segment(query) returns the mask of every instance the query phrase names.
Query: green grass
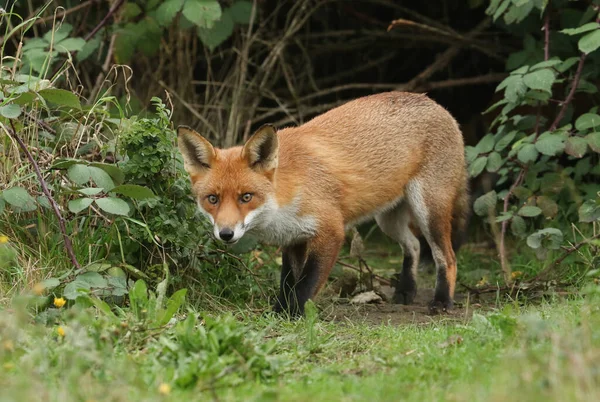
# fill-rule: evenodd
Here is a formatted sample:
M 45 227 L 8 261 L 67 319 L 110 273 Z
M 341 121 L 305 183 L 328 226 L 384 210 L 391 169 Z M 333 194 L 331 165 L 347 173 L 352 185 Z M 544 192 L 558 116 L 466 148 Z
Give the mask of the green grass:
M 435 319 L 424 325 L 375 325 L 356 321 L 328 322 L 309 313 L 307 318 L 292 322 L 268 315 L 249 314 L 241 311 L 211 319 L 190 327 L 186 336 L 182 317 L 165 328 L 146 328 L 125 312 L 117 325 L 91 308 L 56 309 L 56 325 L 33 324 L 19 320 L 18 313 L 6 311 L 0 314 L 1 361 L 0 400 L 190 400 L 248 400 L 273 401 L 340 400 L 349 401 L 446 400 L 457 401 L 518 399 L 559 401 L 598 400 L 600 396 L 600 333 L 594 329 L 600 324 L 600 304 L 596 298 L 579 298 L 526 307 L 510 304 L 499 311 L 475 314 L 470 321 Z M 159 393 L 161 384 L 169 384 L 169 396 Z M 206 343 L 198 341 L 196 336 L 206 334 Z M 58 325 L 66 332 L 64 338 L 58 334 Z

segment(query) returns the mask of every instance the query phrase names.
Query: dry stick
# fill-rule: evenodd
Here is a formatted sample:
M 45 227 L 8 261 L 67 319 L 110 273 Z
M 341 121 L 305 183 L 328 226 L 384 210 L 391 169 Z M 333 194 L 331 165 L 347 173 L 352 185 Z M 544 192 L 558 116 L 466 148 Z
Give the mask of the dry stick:
M 549 273 L 551 270 L 557 266 L 572 253 L 576 251 L 585 245 L 590 243 L 593 240 L 600 238 L 600 233 L 599 233 L 587 239 L 585 239 L 568 248 L 563 254 L 552 262 L 548 267 L 543 270 L 538 274 L 537 274 L 533 280 L 538 280 L 543 279 L 545 275 Z
M 69 15 L 93 4 L 102 1 L 100 0 L 89 0 L 78 5 L 68 9 L 63 10 L 63 11 L 56 14 L 57 15 L 53 15 L 46 17 L 37 19 L 34 23 L 34 25 L 54 20 L 55 17 L 58 18 Z
M 390 280 L 376 274 L 372 273 L 372 272 L 369 268 L 369 272 L 373 275 L 371 276 L 376 279 L 380 282 L 386 285 L 391 285 L 391 281 Z M 336 262 L 341 265 L 361 273 L 362 271 L 360 268 L 350 264 L 344 262 L 338 259 Z
M 64 242 L 65 247 L 70 258 L 74 266 L 79 270 L 81 267 L 75 255 L 71 240 L 68 236 L 66 230 L 65 222 L 63 217 L 56 202 L 52 196 L 42 175 L 37 163 L 23 141 L 18 135 L 12 120 L 10 122 L 13 131 L 8 130 L 9 134 L 15 139 L 33 166 L 43 191 L 50 202 L 53 210 L 58 220 L 60 229 Z

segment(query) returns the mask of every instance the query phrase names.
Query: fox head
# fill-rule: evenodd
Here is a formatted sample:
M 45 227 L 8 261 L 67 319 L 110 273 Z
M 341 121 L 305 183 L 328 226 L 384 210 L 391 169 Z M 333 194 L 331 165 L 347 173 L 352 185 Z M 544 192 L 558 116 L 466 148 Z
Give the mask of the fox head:
M 276 169 L 278 165 L 278 139 L 274 126 L 264 125 L 243 146 L 224 149 L 214 148 L 209 141 L 187 126 L 178 126 L 178 146 L 184 160 L 184 166 L 191 179 L 193 192 L 196 197 L 199 208 L 213 223 L 215 237 L 228 243 L 235 243 L 249 230 L 264 222 L 268 217 L 270 212 L 274 207 L 274 185 Z

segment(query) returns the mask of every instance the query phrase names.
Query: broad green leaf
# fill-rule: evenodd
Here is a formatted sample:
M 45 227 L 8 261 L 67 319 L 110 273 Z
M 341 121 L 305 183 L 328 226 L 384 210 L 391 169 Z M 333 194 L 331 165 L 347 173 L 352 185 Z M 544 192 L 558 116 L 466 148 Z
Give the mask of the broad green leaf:
M 219 19 L 221 18 L 222 14 L 221 6 L 217 0 L 187 0 L 183 6 L 182 14 L 189 20 L 201 28 L 212 28 Z
M 563 241 L 563 233 L 559 229 L 553 228 L 547 228 L 545 229 L 541 229 L 527 237 L 527 243 L 531 248 L 536 249 L 540 248 L 549 249 L 559 249 Z
M 496 152 L 493 152 L 489 154 L 487 163 L 486 167 L 487 171 L 492 172 L 497 172 L 502 166 L 502 162 L 503 164 L 502 158 L 500 154 Z
M 589 146 L 594 152 L 599 153 L 600 153 L 600 132 L 595 132 L 587 135 L 585 138 Z
M 76 52 L 82 50 L 87 42 L 82 38 L 68 38 L 55 45 L 57 50 L 62 53 L 71 52 Z
M 78 189 L 77 191 L 87 196 L 96 195 L 104 191 L 104 189 L 102 188 L 98 188 L 88 187 L 90 188 L 86 188 Z
M 465 155 L 467 163 L 470 164 L 477 158 L 478 154 L 478 153 L 475 147 L 471 146 L 465 146 Z
M 63 296 L 69 300 L 74 300 L 82 294 L 82 289 L 86 293 L 90 288 L 87 282 L 81 281 L 80 282 L 77 278 L 71 282 L 66 285 L 63 291 Z
M 518 152 L 517 156 L 519 160 L 523 163 L 528 164 L 526 163 L 534 162 L 537 158 L 539 154 L 537 149 L 535 145 L 533 144 L 524 144 Z
M 536 200 L 536 205 L 542 210 L 542 214 L 548 219 L 554 218 L 558 213 L 558 205 L 554 200 L 549 197 L 545 196 L 538 196 Z
M 37 203 L 41 206 L 48 209 L 52 208 L 52 206 L 48 198 L 44 195 L 41 195 L 36 197 Z
M 102 169 L 94 166 L 90 166 L 88 167 L 91 176 L 94 182 L 97 186 L 102 188 L 106 191 L 111 191 L 115 187 L 112 179 L 109 174 Z
M 77 52 L 76 59 L 81 62 L 85 60 L 96 52 L 102 42 L 102 35 L 97 35 L 93 38 L 85 43 L 83 47 Z M 132 3 L 127 3 L 130 4 Z
M 69 107 L 75 109 L 81 109 L 81 105 L 78 96 L 71 92 L 66 90 L 60 89 L 52 88 L 50 89 L 45 89 L 38 92 L 38 94 L 48 102 L 60 106 L 64 106 Z
M 86 198 L 77 198 L 79 199 L 70 200 L 68 203 L 68 209 L 75 214 L 80 212 L 86 209 L 92 204 L 93 200 L 94 199 Z
M 545 155 L 554 156 L 563 152 L 565 147 L 565 139 L 564 135 L 558 134 L 548 134 L 540 137 L 535 144 L 536 149 L 541 153 Z
M 555 80 L 555 75 L 551 70 L 547 69 L 541 69 L 529 73 L 523 76 L 523 82 L 530 88 L 536 90 L 541 90 L 546 92 L 551 93 L 551 89 L 553 84 Z
M 527 91 L 527 86 L 524 81 L 522 76 L 510 76 L 515 78 L 506 88 L 505 93 L 505 97 L 512 103 L 517 103 L 520 99 Z
M 207 46 L 211 51 L 230 37 L 233 32 L 234 23 L 228 10 L 224 10 L 220 20 L 217 20 L 211 28 L 198 28 L 198 34 L 203 44 Z
M 591 128 L 600 127 L 600 115 L 593 113 L 585 113 L 580 116 L 576 121 L 575 126 L 578 131 L 584 131 Z
M 491 151 L 494 147 L 494 136 L 491 134 L 487 134 L 480 140 L 476 147 L 477 152 L 481 154 L 482 153 L 487 153 Z
M 579 50 L 584 53 L 588 54 L 594 51 L 600 47 L 600 30 L 595 30 L 585 35 L 579 40 L 578 45 Z
M 85 273 L 78 275 L 75 280 L 79 282 L 85 283 L 91 288 L 105 288 L 108 284 L 106 279 L 102 275 L 97 272 L 85 272 Z
M 21 114 L 21 108 L 18 104 L 11 103 L 0 107 L 0 114 L 4 117 L 9 119 L 13 119 L 18 118 Z
M 118 198 L 114 197 L 109 197 L 105 198 L 96 199 L 95 202 L 103 211 L 113 214 L 127 216 L 130 210 L 129 205 L 124 201 Z
M 573 136 L 568 138 L 565 144 L 565 151 L 567 154 L 577 158 L 583 157 L 587 151 L 588 142 L 583 137 Z
M 497 201 L 497 192 L 493 190 L 477 198 L 473 205 L 474 211 L 478 216 L 486 216 L 493 212 L 495 208 Z
M 24 52 L 26 52 L 33 49 L 46 49 L 49 45 L 49 43 L 45 40 L 41 38 L 37 38 L 33 37 L 35 38 L 26 39 L 25 45 L 22 48 Z
M 562 63 L 564 63 L 559 59 L 551 59 L 536 64 L 531 67 L 531 71 L 540 69 L 545 68 L 553 67 Z
M 7 203 L 13 206 L 18 208 L 24 212 L 28 212 L 36 210 L 37 208 L 35 200 L 27 191 L 27 190 L 21 187 L 12 187 L 7 189 L 2 192 L 2 196 Z
M 111 192 L 121 194 L 129 197 L 134 199 L 141 200 L 156 197 L 152 190 L 147 187 L 131 184 L 125 184 L 116 187 L 111 190 Z
M 239 0 L 234 3 L 229 9 L 233 22 L 240 24 L 248 24 L 250 21 L 253 5 L 251 1 Z
M 94 162 L 89 165 L 91 166 L 99 168 L 103 170 L 109 174 L 113 180 L 114 183 L 118 185 L 122 184 L 125 178 L 123 171 L 117 166 L 113 164 L 104 163 L 98 162 Z
M 506 213 L 502 213 L 500 216 L 496 217 L 495 222 L 500 223 L 506 221 L 507 221 L 513 218 L 513 214 L 512 212 L 508 212 Z
M 87 184 L 91 177 L 91 173 L 88 166 L 80 164 L 74 164 L 69 167 L 67 171 L 67 177 L 74 182 L 79 185 Z
M 567 59 L 559 65 L 555 67 L 556 70 L 562 73 L 568 70 L 572 67 L 579 62 L 580 57 L 572 57 Z
M 560 32 L 569 35 L 575 35 L 594 30 L 600 28 L 600 24 L 596 22 L 590 22 L 576 28 L 570 28 L 564 29 L 558 32 Z
M 526 232 L 526 223 L 524 219 L 522 217 L 518 216 L 513 216 L 513 218 L 511 221 L 511 231 L 515 236 L 519 237 L 523 237 Z
M 55 278 L 49 278 L 41 282 L 41 284 L 44 288 L 45 289 L 51 290 L 59 286 L 61 282 L 60 281 L 59 279 Z
M 168 301 L 165 309 L 158 312 L 157 321 L 157 326 L 163 326 L 167 324 L 177 311 L 184 302 L 187 289 L 180 289 L 171 296 Z
M 522 206 L 518 212 L 518 215 L 525 217 L 535 217 L 541 214 L 543 212 L 542 211 L 539 207 L 535 206 Z
M 168 0 L 163 2 L 158 8 L 156 12 L 157 19 L 160 24 L 164 26 L 170 25 L 177 14 L 182 8 L 184 4 L 185 0 Z
M 499 152 L 505 149 L 514 139 L 516 135 L 517 131 L 512 131 L 502 136 L 496 143 L 494 150 Z
M 62 23 L 55 31 L 50 30 L 44 34 L 43 39 L 48 43 L 52 42 L 57 43 L 68 37 L 73 28 L 70 24 L 66 23 Z
M 130 290 L 129 294 L 131 307 L 135 317 L 139 319 L 143 316 L 142 310 L 147 309 L 148 305 L 148 297 L 147 286 L 143 280 L 137 280 L 134 285 Z
M 578 211 L 579 217 L 579 222 L 592 223 L 590 222 L 600 221 L 600 206 L 596 201 L 592 200 L 588 200 L 582 204 Z
M 475 177 L 479 175 L 485 168 L 487 164 L 487 156 L 482 156 L 480 157 L 479 157 L 471 164 L 469 168 L 469 172 L 471 177 Z

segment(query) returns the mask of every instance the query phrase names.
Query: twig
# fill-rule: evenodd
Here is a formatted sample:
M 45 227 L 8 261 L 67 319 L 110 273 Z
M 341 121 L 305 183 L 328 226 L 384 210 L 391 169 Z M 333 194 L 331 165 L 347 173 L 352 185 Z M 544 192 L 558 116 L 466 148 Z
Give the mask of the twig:
M 88 0 L 78 5 L 68 9 L 66 9 L 54 15 L 49 16 L 35 20 L 34 25 L 54 20 L 54 18 L 61 18 L 68 15 L 78 11 L 93 4 L 102 1 L 100 0 Z
M 580 80 L 583 68 L 584 63 L 587 56 L 587 53 L 582 53 L 580 57 L 579 62 L 572 84 L 571 88 L 565 100 L 562 104 L 562 106 L 556 118 L 550 127 L 548 131 L 554 131 L 564 116 L 566 112 L 568 106 L 573 99 Z
M 369 269 L 371 273 L 373 278 L 377 279 L 380 283 L 387 285 L 391 285 L 391 281 L 390 280 L 376 274 L 372 273 L 373 272 Z M 338 259 L 336 262 L 341 265 L 345 267 L 349 268 L 358 272 L 362 272 L 360 268 L 350 264 L 344 262 Z
M 505 283 L 510 283 L 511 279 L 511 269 L 506 257 L 505 242 L 505 237 L 508 225 L 508 221 L 504 220 L 501 226 L 501 230 L 499 246 L 499 250 L 500 257 L 501 267 L 504 277 Z M 514 189 L 520 185 L 527 171 L 527 167 L 526 167 L 520 171 L 519 175 L 515 181 L 510 188 L 504 199 L 503 210 L 505 214 L 507 213 L 510 199 L 514 191 Z
M 67 234 L 66 229 L 65 222 L 57 204 L 49 190 L 37 163 L 23 141 L 18 135 L 12 120 L 10 120 L 12 130 L 7 130 L 17 142 L 25 154 L 32 165 L 35 171 L 43 191 L 48 199 L 57 218 L 62 236 L 64 241 L 64 245 L 73 265 L 79 270 L 81 267 L 75 255 L 71 240 Z
M 556 259 L 547 267 L 535 276 L 534 280 L 540 280 L 544 278 L 550 271 L 556 267 L 566 259 L 569 255 L 578 250 L 583 246 L 590 243 L 593 240 L 600 238 L 600 233 L 599 233 L 587 239 L 585 239 L 566 249 L 566 250 L 561 256 Z
M 124 4 L 125 0 L 117 0 L 107 13 L 103 19 L 96 26 L 93 30 L 84 37 L 84 39 L 86 42 L 93 38 L 98 31 L 103 27 L 105 26 L 108 21 L 117 10 Z

